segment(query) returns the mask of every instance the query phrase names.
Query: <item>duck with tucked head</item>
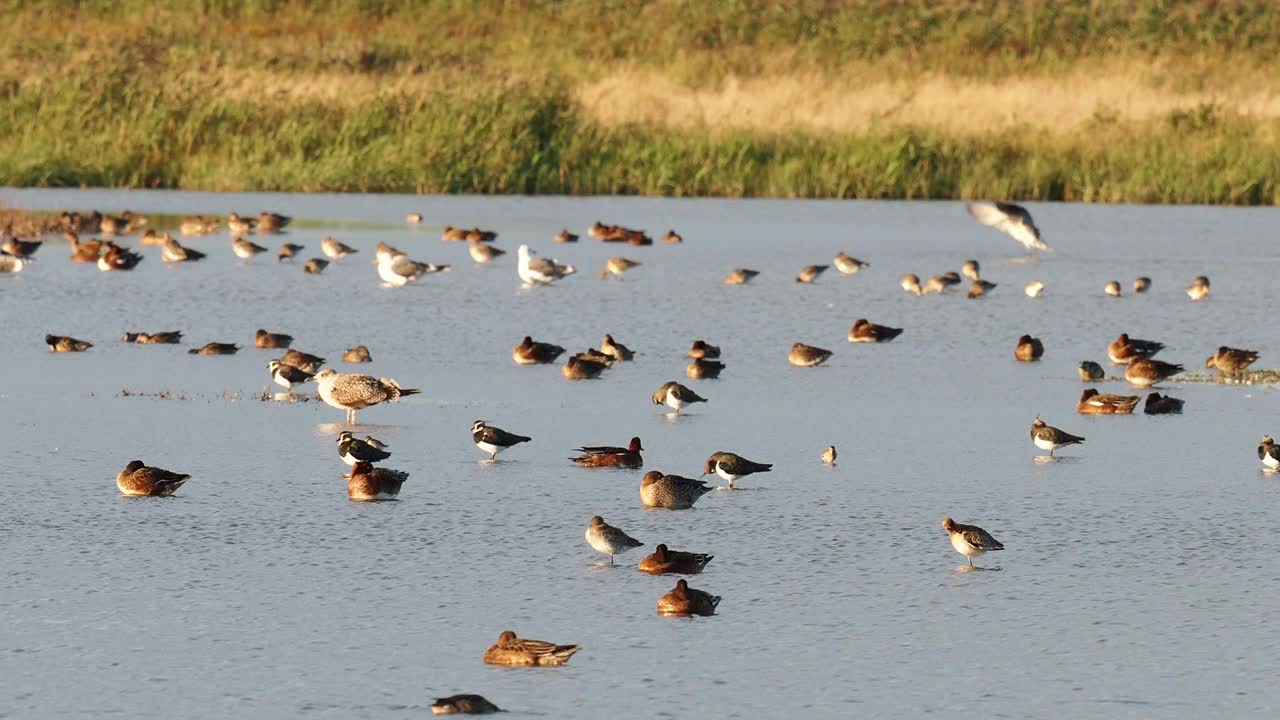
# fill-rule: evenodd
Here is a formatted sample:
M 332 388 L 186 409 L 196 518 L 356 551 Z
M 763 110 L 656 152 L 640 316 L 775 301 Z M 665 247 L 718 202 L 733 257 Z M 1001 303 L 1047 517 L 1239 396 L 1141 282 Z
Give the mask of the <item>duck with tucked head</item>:
M 669 509 L 673 510 L 690 509 L 705 494 L 715 489 L 700 480 L 674 475 L 665 475 L 658 471 L 648 471 L 642 479 L 640 492 L 642 503 L 647 507 Z
M 700 574 L 706 566 L 714 557 L 713 555 L 670 550 L 666 544 L 659 544 L 653 553 L 641 560 L 638 566 L 639 571 L 654 575 L 669 574 Z
M 871 323 L 865 318 L 857 319 L 848 334 L 848 341 L 855 343 L 888 342 L 899 336 L 904 331 L 900 328 L 895 328 Z
M 1162 414 L 1180 414 L 1184 405 L 1184 400 L 1162 395 L 1156 392 L 1152 392 L 1147 397 L 1144 407 L 1144 413 L 1149 415 Z
M 713 360 L 707 360 L 700 358 L 694 358 L 686 368 L 686 376 L 691 379 L 714 379 L 718 378 L 721 372 L 725 367 L 724 363 Z
M 149 467 L 139 460 L 133 460 L 118 474 L 116 484 L 121 493 L 127 496 L 158 496 L 163 497 L 172 496 L 177 489 L 190 479 L 191 475 L 176 473 L 155 467 Z
M 1137 359 L 1132 361 L 1126 366 L 1125 379 L 1133 385 L 1142 388 L 1147 388 L 1184 371 L 1183 366 L 1157 360 L 1145 359 Z
M 686 580 L 681 578 L 673 589 L 659 598 L 657 602 L 657 610 L 659 615 L 685 617 L 696 615 L 709 616 L 714 615 L 721 598 L 701 590 L 690 588 Z
M 1105 376 L 1104 370 L 1098 363 L 1091 361 L 1082 361 L 1078 368 L 1078 372 L 1082 380 L 1086 382 L 1097 382 L 1102 380 Z
M 367 461 L 357 461 L 352 467 L 347 488 L 350 499 L 354 501 L 375 501 L 396 499 L 403 484 L 410 475 L 406 472 L 382 468 L 375 468 Z
M 512 355 L 514 363 L 523 365 L 534 364 L 547 364 L 555 362 L 558 357 L 565 352 L 565 348 L 551 343 L 534 341 L 530 336 L 525 336 L 520 344 L 513 349 Z
M 1023 335 L 1019 339 L 1015 348 L 1015 359 L 1022 362 L 1029 362 L 1038 360 L 1043 356 L 1044 350 L 1043 343 L 1037 338 L 1027 335 Z
M 486 650 L 483 656 L 483 663 L 497 665 L 527 667 L 549 667 L 565 665 L 573 654 L 581 650 L 579 645 L 558 645 L 544 641 L 518 638 L 512 630 L 502 632 L 496 643 Z
M 1136 359 L 1150 359 L 1165 347 L 1163 343 L 1132 338 L 1127 333 L 1123 333 L 1108 345 L 1108 356 L 1113 364 L 1127 364 Z
M 687 354 L 688 358 L 699 359 L 716 359 L 720 358 L 721 352 L 719 347 L 710 344 L 700 339 L 693 342 L 691 347 Z
M 1125 396 L 1110 394 L 1101 394 L 1095 387 L 1084 390 L 1077 406 L 1077 413 L 1082 414 L 1131 414 L 1134 408 L 1140 400 L 1140 396 Z
M 500 708 L 482 696 L 474 694 L 459 694 L 449 697 L 437 698 L 431 706 L 432 714 L 489 714 L 501 712 Z

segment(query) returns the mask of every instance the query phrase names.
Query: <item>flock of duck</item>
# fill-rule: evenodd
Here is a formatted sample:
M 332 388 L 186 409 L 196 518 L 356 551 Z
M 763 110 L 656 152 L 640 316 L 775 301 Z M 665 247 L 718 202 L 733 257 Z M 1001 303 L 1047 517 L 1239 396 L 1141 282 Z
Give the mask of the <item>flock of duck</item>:
M 295 387 L 314 382 L 321 401 L 345 412 L 347 425 L 356 425 L 356 412 L 420 392 L 394 380 L 325 367 L 325 358 L 293 349 L 291 335 L 257 330 L 253 347 L 285 351 L 266 365 L 272 381 L 292 394 Z M 158 246 L 165 263 L 201 261 L 207 253 L 183 246 L 169 233 L 146 229 L 147 218 L 128 212 L 118 215 L 63 213 L 58 226 L 71 245 L 71 262 L 94 263 L 103 271 L 128 271 L 145 257 L 115 242 L 115 238 L 139 233 L 142 246 Z M 708 456 L 700 479 L 649 470 L 640 481 L 640 499 L 645 507 L 687 510 L 715 488 L 702 480 L 711 474 L 723 479 L 731 491 L 742 478 L 772 471 L 772 465 L 722 450 Z M 343 430 L 337 439 L 339 457 L 348 467 L 348 495 L 354 502 L 396 499 L 410 474 L 378 465 L 392 456 L 386 443 Z M 1155 359 L 1164 344 L 1122 334 L 1106 347 L 1109 362 L 1124 368 L 1123 378 L 1135 388 L 1148 389 L 1184 371 L 1184 366 Z M 565 664 L 581 647 L 521 638 L 508 629 L 482 655 L 484 663 L 518 666 L 555 666 Z M 1007 233 L 1032 252 L 1051 251 L 1026 209 L 1009 203 L 970 203 L 967 210 L 980 222 Z M 132 460 L 117 474 L 117 488 L 127 496 L 171 496 L 192 477 Z M 225 220 L 234 256 L 246 262 L 269 250 L 245 237 L 280 233 L 292 218 L 265 212 L 252 219 L 233 214 Z M 565 379 L 595 379 L 616 363 L 630 361 L 635 353 L 607 334 L 599 347 L 570 355 L 561 368 Z M 379 242 L 373 260 L 382 283 L 398 288 L 451 267 L 412 260 L 398 249 Z M 923 283 L 915 273 L 901 276 L 900 287 L 912 294 L 942 293 L 961 282 L 961 273 L 971 281 L 967 297 L 977 299 L 998 287 L 982 278 L 977 261 L 969 260 L 958 273 L 936 274 Z M 581 446 L 569 460 L 581 467 L 643 469 L 641 438 L 634 437 L 624 446 Z M 638 563 L 638 571 L 653 574 L 699 575 L 714 557 L 708 554 L 675 550 L 660 544 Z M 656 602 L 659 615 L 714 615 L 722 598 L 692 587 L 683 578 Z M 941 521 L 954 549 L 968 560 L 964 570 L 977 569 L 972 559 L 1005 547 L 986 530 L 945 517 Z M 576 273 L 575 266 L 539 256 L 525 244 L 517 249 L 517 276 L 527 286 L 550 285 Z M 613 564 L 618 557 L 644 544 L 598 515 L 590 518 L 584 540 Z M 489 460 L 533 439 L 478 420 L 471 425 L 472 442 Z M 466 243 L 476 263 L 492 263 L 506 253 L 494 245 L 497 232 L 446 227 L 441 240 Z M 1107 394 L 1085 388 L 1075 410 L 1081 414 L 1130 414 L 1143 399 L 1136 395 Z M 719 347 L 699 338 L 688 348 L 688 379 L 716 379 L 725 368 Z M 0 260 L 0 272 L 17 273 L 30 264 L 42 240 L 18 237 L 6 229 Z M 1037 416 L 1030 427 L 1030 440 L 1051 459 L 1059 448 L 1085 443 L 1085 438 L 1049 425 Z M 555 364 L 567 349 L 526 336 L 511 352 L 516 365 Z M 651 401 L 678 414 L 687 406 L 708 401 L 692 388 L 671 380 L 654 390 Z M 1207 359 L 1205 366 L 1236 377 L 1260 357 L 1256 351 L 1223 346 Z M 594 239 L 637 246 L 654 244 L 645 231 L 597 222 L 586 233 Z M 478 694 L 440 698 L 432 708 L 435 713 L 481 713 L 499 709 Z M 847 334 L 850 343 L 893 342 L 904 330 L 858 319 Z M 321 273 L 329 263 L 359 251 L 328 236 L 321 243 L 322 257 L 305 260 L 304 272 Z M 827 361 L 833 351 L 795 342 L 787 356 L 792 366 L 811 367 Z M 216 233 L 224 224 L 220 218 L 184 217 L 178 229 L 183 237 Z M 184 333 L 127 331 L 121 340 L 141 344 L 181 344 Z M 1181 413 L 1184 401 L 1151 391 L 1145 399 L 1145 414 Z M 1042 341 L 1024 334 L 1013 349 L 1016 361 L 1035 362 L 1044 355 Z M 49 334 L 44 341 L 53 352 L 83 352 L 94 346 L 85 340 Z M 1280 470 L 1280 447 L 1268 436 L 1258 446 L 1259 459 L 1268 470 Z M 612 257 L 600 272 L 600 278 L 620 276 L 641 264 L 623 257 Z M 841 252 L 830 263 L 842 274 L 853 275 L 869 264 Z M 237 353 L 239 346 L 231 342 L 211 342 L 189 350 L 191 354 L 218 355 Z M 1087 360 L 1078 366 L 1083 382 L 1106 380 L 1102 365 Z M 368 346 L 356 345 L 342 355 L 345 364 L 370 362 Z M 1186 290 L 1193 301 L 1209 295 L 1209 279 L 1198 276 Z M 722 282 L 747 284 L 760 272 L 737 267 Z M 306 248 L 286 241 L 277 252 L 277 262 L 291 261 Z M 804 267 L 794 281 L 813 283 L 830 265 Z M 579 237 L 564 229 L 552 238 L 555 243 L 575 243 Z M 1031 281 L 1024 294 L 1037 298 L 1045 289 L 1042 281 Z M 1141 276 L 1132 285 L 1134 293 L 1147 292 L 1152 280 Z M 821 452 L 821 462 L 835 463 L 838 451 L 831 445 Z M 672 230 L 663 237 L 664 243 L 680 243 L 684 239 Z M 1103 292 L 1119 296 L 1120 282 L 1108 282 Z M 103 238 L 81 242 L 84 233 L 100 233 Z M 405 219 L 416 224 L 423 218 L 415 213 Z

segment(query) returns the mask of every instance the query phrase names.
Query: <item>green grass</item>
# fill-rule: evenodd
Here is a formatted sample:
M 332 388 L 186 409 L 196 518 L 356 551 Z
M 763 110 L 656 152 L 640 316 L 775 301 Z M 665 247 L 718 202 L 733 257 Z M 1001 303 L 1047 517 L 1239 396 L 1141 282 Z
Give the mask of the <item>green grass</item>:
M 1280 201 L 1280 126 L 1211 105 L 1137 122 L 1100 117 L 1088 127 L 1060 134 L 1034 129 L 963 136 L 935 126 L 849 132 L 769 132 L 700 127 L 687 130 L 597 124 L 573 101 L 573 84 L 611 66 L 646 67 L 693 86 L 793 66 L 837 75 L 852 63 L 871 63 L 891 76 L 933 69 L 968 78 L 1058 72 L 1089 59 L 1187 57 L 1186 70 L 1163 81 L 1190 86 L 1204 82 L 1204 69 L 1227 61 L 1271 68 L 1280 56 L 1280 15 L 1262 0 L 1207 3 L 1175 0 L 923 2 L 872 1 L 782 3 L 768 0 L 633 2 L 320 2 L 125 0 L 121 2 L 8 2 L 0 11 L 7 24 L 0 67 L 0 185 L 91 186 L 234 190 L 900 198 L 996 197 L 1114 202 L 1271 204 Z M 373 78 L 387 87 L 346 102 L 317 99 L 294 101 L 227 90 L 227 80 L 268 75 L 339 85 L 348 77 Z M 397 90 L 396 80 L 430 78 L 427 89 Z

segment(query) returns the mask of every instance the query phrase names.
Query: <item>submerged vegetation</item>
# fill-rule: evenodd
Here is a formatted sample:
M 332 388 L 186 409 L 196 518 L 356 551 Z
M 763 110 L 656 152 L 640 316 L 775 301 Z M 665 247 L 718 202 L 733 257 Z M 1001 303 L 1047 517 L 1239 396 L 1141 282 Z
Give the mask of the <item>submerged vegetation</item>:
M 1280 200 L 1280 78 L 1280 17 L 1265 0 L 968 1 L 810 0 L 526 2 L 353 0 L 347 2 L 90 0 L 86 2 L 7 3 L 0 70 L 0 184 L 30 186 L 93 186 L 255 190 L 707 195 L 730 196 L 912 198 L 998 197 L 1084 201 L 1272 204 Z

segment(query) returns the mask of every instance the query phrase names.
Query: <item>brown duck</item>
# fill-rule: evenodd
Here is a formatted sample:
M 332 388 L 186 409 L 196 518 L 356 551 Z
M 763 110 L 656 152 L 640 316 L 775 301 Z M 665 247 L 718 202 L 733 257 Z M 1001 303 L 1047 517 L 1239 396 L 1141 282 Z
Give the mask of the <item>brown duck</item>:
M 718 378 L 725 365 L 718 361 L 699 358 L 694 358 L 686 368 L 686 376 L 691 379 L 714 379 Z
M 83 352 L 93 347 L 92 343 L 85 341 L 79 340 L 69 336 L 59 336 L 47 334 L 44 339 L 51 352 Z
M 617 361 L 632 361 L 635 353 L 625 346 L 615 341 L 611 334 L 606 334 L 603 339 L 601 344 L 600 351 L 606 355 L 613 357 Z
M 190 475 L 177 473 L 154 467 L 149 467 L 139 460 L 132 460 L 117 476 L 116 484 L 121 493 L 127 496 L 170 496 L 189 479 Z
M 226 343 L 210 342 L 199 348 L 195 348 L 188 350 L 188 354 L 199 355 L 228 355 L 235 354 L 239 349 L 237 345 L 233 343 Z
M 165 331 L 152 334 L 142 332 L 132 333 L 128 332 L 123 335 L 122 340 L 128 342 L 139 344 L 177 344 L 181 342 L 182 336 L 182 332 L 178 331 Z
M 601 446 L 588 446 L 577 448 L 581 455 L 570 460 L 579 466 L 588 467 L 610 467 L 634 469 L 641 469 L 643 462 L 641 454 L 643 448 L 639 437 L 633 437 L 627 447 Z
M 714 557 L 713 555 L 669 550 L 666 544 L 659 544 L 653 553 L 641 560 L 638 566 L 639 571 L 654 575 L 669 574 L 697 574 L 702 572 L 705 567 Z
M 822 364 L 833 355 L 832 351 L 800 343 L 795 343 L 789 352 L 788 359 L 791 365 L 798 367 L 812 367 Z
M 700 339 L 693 342 L 691 347 L 687 354 L 688 358 L 701 359 L 716 359 L 720 358 L 721 352 L 719 347 L 711 345 Z
M 1138 387 L 1147 388 L 1184 371 L 1184 366 L 1151 359 L 1137 359 L 1132 361 L 1126 366 L 1125 377 L 1126 381 Z
M 863 318 L 859 318 L 854 324 L 848 334 L 848 341 L 857 343 L 878 342 L 888 342 L 899 336 L 904 331 L 900 328 L 896 328 L 874 324 Z
M 371 362 L 371 358 L 370 353 L 367 347 L 363 345 L 358 345 L 346 350 L 341 358 L 343 363 L 364 363 Z
M 758 275 L 759 271 L 742 268 L 737 268 L 724 278 L 722 282 L 729 285 L 741 285 L 747 283 Z
M 1230 376 L 1238 374 L 1258 359 L 1259 353 L 1255 351 L 1221 346 L 1214 355 L 1209 357 L 1205 364 L 1205 368 L 1215 368 L 1225 375 Z
M 795 283 L 811 284 L 830 266 L 826 265 L 811 265 L 803 268 L 799 273 L 795 279 Z
M 568 380 L 596 379 L 610 366 L 609 363 L 586 358 L 581 355 L 574 355 L 562 367 L 562 375 Z
M 703 495 L 714 490 L 713 486 L 708 485 L 700 480 L 676 475 L 665 475 L 658 471 L 649 471 L 642 478 L 640 493 L 642 504 L 648 507 L 676 510 L 691 508 Z
M 520 344 L 513 349 L 512 356 L 515 363 L 523 365 L 534 364 L 545 364 L 555 362 L 558 357 L 566 351 L 563 347 L 549 343 L 535 341 L 529 336 L 525 336 Z
M 486 650 L 482 660 L 487 664 L 510 666 L 529 667 L 539 666 L 544 667 L 565 665 L 572 655 L 581 649 L 579 645 L 558 645 L 543 641 L 518 638 L 512 630 L 502 632 L 496 643 Z
M 1132 338 L 1127 333 L 1123 333 L 1108 345 L 1108 356 L 1113 364 L 1126 364 L 1136 359 L 1150 359 L 1165 347 L 1163 343 Z
M 722 597 L 689 587 L 687 581 L 681 578 L 673 589 L 659 598 L 657 602 L 657 610 L 659 615 L 688 617 L 694 615 L 713 616 Z
M 347 488 L 350 499 L 354 501 L 371 501 L 396 499 L 409 474 L 401 471 L 374 467 L 367 461 L 360 460 L 353 465 L 350 474 Z
M 1140 396 L 1125 396 L 1110 394 L 1102 394 L 1096 389 L 1090 388 L 1084 390 L 1077 406 L 1077 413 L 1082 414 L 1131 414 L 1134 408 L 1141 399 Z
M 1015 357 L 1018 361 L 1029 362 L 1038 360 L 1043 356 L 1044 350 L 1043 344 L 1038 338 L 1034 338 L 1028 335 L 1023 335 L 1019 339 L 1015 348 Z
M 255 334 L 255 347 L 262 349 L 284 349 L 289 347 L 293 341 L 293 337 L 289 335 L 281 333 L 271 333 L 263 329 L 258 329 Z

